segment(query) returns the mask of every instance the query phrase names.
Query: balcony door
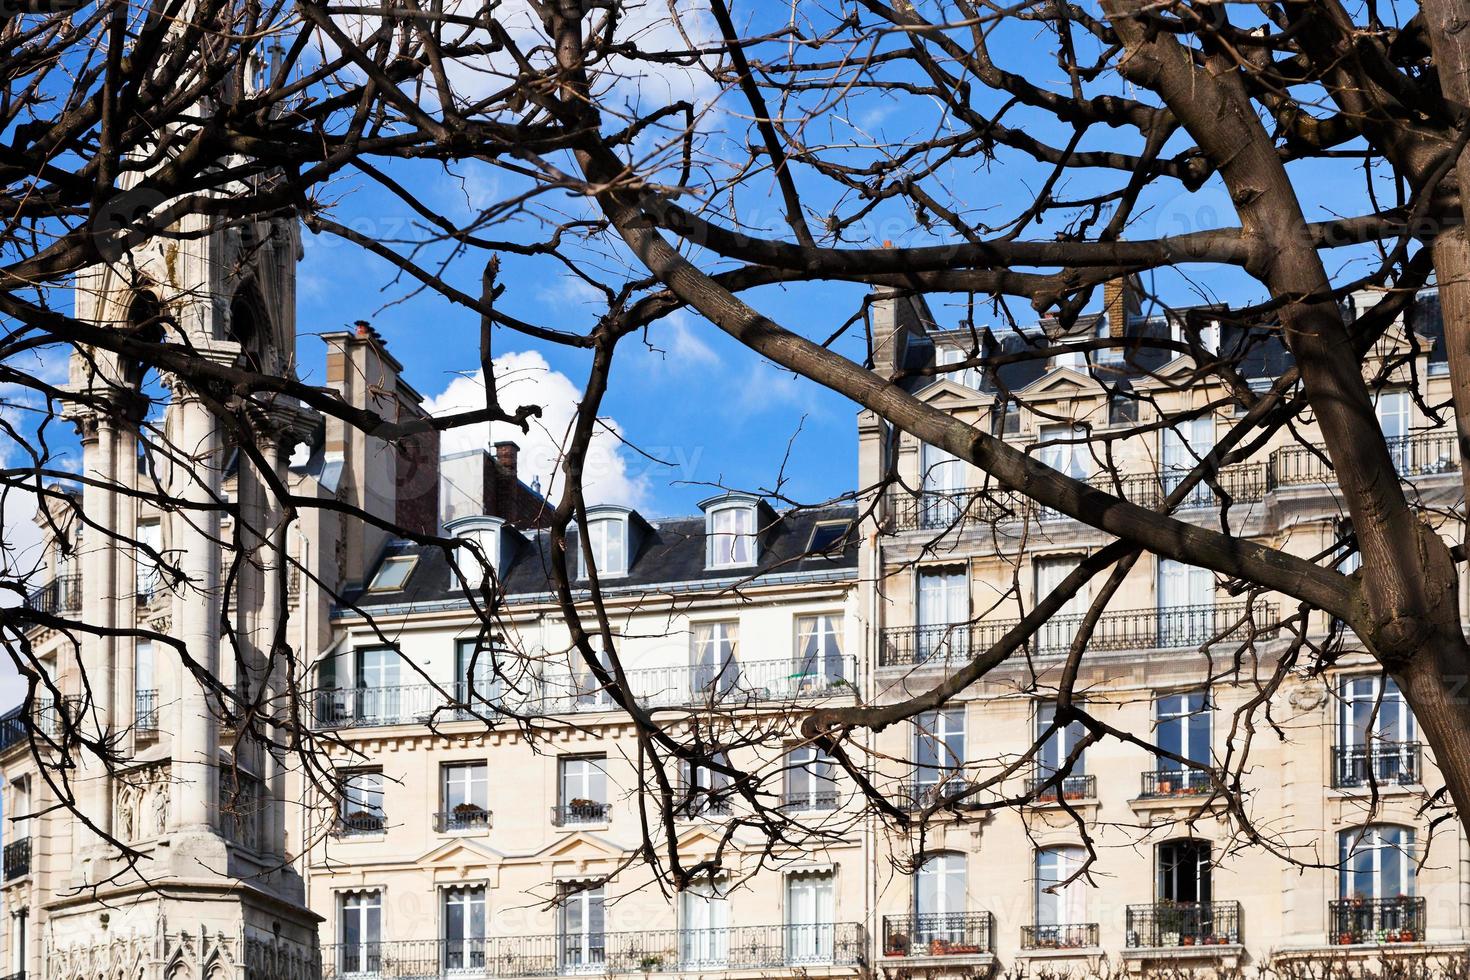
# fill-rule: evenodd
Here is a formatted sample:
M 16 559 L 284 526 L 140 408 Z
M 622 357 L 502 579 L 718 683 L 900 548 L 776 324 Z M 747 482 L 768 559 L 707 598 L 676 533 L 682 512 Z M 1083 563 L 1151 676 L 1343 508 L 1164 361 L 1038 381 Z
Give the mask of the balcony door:
M 560 804 L 562 808 L 562 822 L 567 824 L 598 823 L 604 819 L 607 801 L 607 782 L 604 756 L 592 757 L 566 757 L 559 760 Z
M 1371 782 L 1387 784 L 1418 782 L 1415 719 L 1394 679 L 1376 675 L 1348 678 L 1341 682 L 1338 730 L 1338 754 L 1335 786 L 1365 786 Z
M 1085 584 L 1055 614 L 1042 624 L 1036 635 L 1038 647 L 1043 652 L 1064 653 L 1074 641 L 1081 617 L 1089 607 L 1089 590 Z M 1077 566 L 1081 556 L 1036 558 L 1033 563 L 1035 575 L 1035 603 L 1039 603 L 1059 586 Z
M 469 712 L 484 715 L 500 705 L 501 695 L 495 671 L 495 654 L 477 639 L 465 639 L 457 641 L 455 649 L 455 690 L 456 700 L 465 705 Z
M 447 888 L 443 893 L 443 916 L 444 968 L 448 973 L 484 971 L 485 965 L 486 888 L 481 886 Z
M 1402 474 L 1411 472 L 1412 454 L 1409 440 L 1410 432 L 1410 398 L 1407 390 L 1380 391 L 1375 397 L 1375 412 L 1392 458 L 1398 471 Z
M 355 651 L 357 688 L 357 717 L 359 721 L 375 723 L 391 723 L 400 719 L 401 697 L 400 679 L 401 663 L 399 651 L 390 647 L 359 648 Z
M 1036 713 L 1036 737 L 1041 743 L 1038 759 L 1038 777 L 1045 779 L 1062 770 L 1068 761 L 1076 753 L 1069 772 L 1069 778 L 1085 776 L 1085 753 L 1078 749 L 1085 736 L 1086 729 L 1081 721 L 1075 720 L 1064 726 L 1053 728 L 1056 718 L 1056 704 L 1049 702 L 1038 702 Z
M 965 711 L 963 707 L 954 707 L 922 713 L 915 722 L 915 772 L 914 803 L 919 806 L 929 805 L 938 797 L 947 795 L 958 789 L 959 777 L 966 759 L 965 734 Z
M 1414 832 L 1411 828 L 1393 825 L 1370 825 L 1339 832 L 1340 867 L 1339 892 L 1342 899 L 1381 900 L 1413 895 L 1415 890 Z
M 1036 852 L 1035 875 L 1035 921 L 1040 935 L 1043 929 L 1051 934 L 1045 938 L 1057 938 L 1057 927 L 1086 923 L 1086 882 L 1079 878 L 1073 879 L 1085 861 L 1085 851 L 1079 846 L 1061 846 L 1041 849 Z
M 917 662 L 949 658 L 962 659 L 968 656 L 969 589 L 968 573 L 964 567 L 919 571 L 917 585 L 917 634 L 914 654 Z
M 603 886 L 588 888 L 564 884 L 560 910 L 559 949 L 560 969 L 565 973 L 599 974 L 604 972 L 605 956 L 605 899 Z
M 1092 464 L 1089 448 L 1088 430 L 1084 427 L 1070 424 L 1049 424 L 1038 427 L 1038 442 L 1050 444 L 1041 446 L 1038 454 L 1041 462 L 1077 480 L 1086 480 L 1090 475 Z
M 1214 602 L 1215 592 L 1213 575 L 1207 569 L 1160 557 L 1158 565 L 1157 598 L 1157 646 L 1162 648 L 1199 646 L 1215 634 Z
M 788 753 L 785 780 L 784 805 L 795 810 L 813 810 L 834 809 L 837 804 L 836 765 L 832 757 L 817 747 L 808 745 L 795 747 Z
M 488 809 L 488 789 L 487 764 L 482 762 L 443 765 L 441 772 L 441 813 L 440 828 L 444 830 L 463 830 L 487 827 Z
M 1214 418 L 1208 416 L 1178 423 L 1164 430 L 1162 436 L 1162 464 L 1161 483 L 1166 494 L 1173 491 L 1198 464 L 1200 460 L 1213 450 L 1216 436 Z M 1205 506 L 1213 500 L 1213 493 L 1206 482 L 1201 481 L 1190 492 L 1181 506 Z
M 592 711 L 606 710 L 614 706 L 614 701 L 607 687 L 587 663 L 580 650 L 574 647 L 569 653 L 575 687 L 575 705 L 577 710 Z M 603 643 L 602 635 L 591 635 L 587 639 L 597 663 L 607 674 L 611 675 L 611 658 Z
M 811 616 L 798 617 L 796 621 L 796 661 L 792 668 L 796 694 L 815 694 L 828 690 L 845 679 L 842 645 L 843 635 L 843 619 L 841 615 L 822 614 Z
M 830 963 L 833 958 L 834 942 L 833 876 L 830 872 L 788 875 L 786 886 L 787 959 L 788 965 L 821 964 Z
M 701 881 L 693 884 L 683 894 L 682 902 L 681 951 L 681 966 L 687 970 L 722 969 L 727 966 L 729 955 L 729 904 L 722 882 Z
M 964 462 L 945 450 L 925 444 L 921 446 L 921 480 L 920 525 L 925 528 L 944 528 L 956 523 L 960 516 L 966 479 Z
M 739 629 L 738 622 L 699 623 L 694 626 L 692 651 L 695 701 L 713 702 L 736 687 L 739 681 L 739 667 L 737 661 Z
M 1179 904 L 1209 904 L 1212 900 L 1212 849 L 1209 842 L 1196 839 L 1181 839 L 1162 843 L 1158 848 L 1156 894 L 1158 901 Z
M 930 856 L 920 867 L 915 879 L 915 916 L 914 939 L 922 946 L 937 940 L 950 943 L 962 942 L 965 937 L 965 922 L 967 882 L 966 857 L 963 853 L 943 853 Z
M 338 901 L 338 942 L 337 969 L 344 977 L 371 976 L 378 973 L 381 965 L 382 909 L 381 893 L 376 890 L 341 892 Z
M 155 660 L 153 644 L 147 640 L 138 640 L 135 645 L 134 660 L 134 726 L 135 732 L 151 733 L 158 728 L 158 693 L 155 672 Z
M 1192 692 L 1159 696 L 1155 703 L 1157 744 L 1164 750 L 1191 762 L 1207 767 L 1211 762 L 1211 712 L 1204 692 Z M 1165 795 L 1197 785 L 1209 785 L 1203 773 L 1170 757 L 1159 756 L 1155 765 L 1160 784 L 1157 791 Z M 1165 774 L 1177 774 L 1164 786 Z

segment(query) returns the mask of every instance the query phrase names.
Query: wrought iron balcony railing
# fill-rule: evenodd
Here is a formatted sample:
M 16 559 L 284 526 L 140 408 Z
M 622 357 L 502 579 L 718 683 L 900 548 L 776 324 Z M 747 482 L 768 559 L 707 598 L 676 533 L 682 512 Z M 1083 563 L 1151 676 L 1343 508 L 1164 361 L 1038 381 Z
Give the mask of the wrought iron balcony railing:
M 385 814 L 381 812 L 356 811 L 338 817 L 333 829 L 333 835 L 339 837 L 374 836 L 384 833 L 386 824 Z
M 977 525 L 991 525 L 1028 518 L 1042 522 L 1069 520 L 1068 515 L 1042 506 L 1017 493 L 994 487 L 988 489 L 920 490 L 891 489 L 885 493 L 884 508 L 894 531 L 940 531 L 953 527 L 962 528 Z M 1182 482 L 1184 474 L 1164 473 L 1098 474 L 1085 481 L 1091 486 L 1151 510 L 1159 507 L 1170 492 Z M 1249 463 L 1228 467 L 1217 475 L 1216 483 L 1233 503 L 1262 501 L 1268 488 L 1267 463 Z M 1224 500 L 1205 482 L 1192 489 L 1176 509 L 1182 510 L 1220 506 Z
M 840 795 L 835 789 L 803 792 L 785 792 L 782 797 L 782 808 L 789 811 L 800 812 L 830 811 L 838 808 L 840 801 Z
M 1213 786 L 1209 772 L 1192 769 L 1146 771 L 1142 773 L 1140 799 L 1181 797 L 1208 796 Z
M 29 874 L 31 866 L 31 841 L 28 836 L 11 842 L 3 848 L 3 869 L 4 879 L 8 881 Z
M 558 827 L 564 827 L 588 824 L 601 824 L 610 821 L 611 803 L 582 800 L 575 800 L 568 803 L 551 808 L 552 825 Z
M 1074 801 L 1091 800 L 1096 799 L 1096 776 L 1081 774 L 1072 774 L 1057 780 L 1052 776 L 1037 776 L 1028 780 L 1027 789 L 1028 794 L 1033 795 L 1035 802 L 1054 802 L 1059 800 Z
M 333 729 L 450 722 L 505 712 L 522 716 L 608 711 L 616 707 L 608 692 L 598 687 L 593 678 L 564 674 L 508 686 L 490 679 L 472 690 L 467 684 L 445 684 L 444 691 L 454 691 L 453 699 L 431 684 L 325 689 L 314 697 L 314 723 L 317 728 Z M 856 656 L 842 655 L 810 661 L 788 658 L 728 663 L 722 668 L 698 664 L 625 670 L 629 690 L 644 708 L 676 708 L 710 704 L 724 708 L 767 702 L 793 701 L 846 695 L 856 691 Z
M 449 811 L 441 811 L 434 815 L 434 830 L 440 833 L 457 832 L 488 829 L 491 825 L 492 816 L 490 811 L 481 807 L 460 805 Z
M 968 785 L 963 779 L 955 777 L 944 779 L 931 779 L 900 783 L 894 799 L 895 805 L 914 811 L 922 810 L 938 803 L 956 800 L 965 791 Z
M 1435 430 L 1398 437 L 1387 439 L 1390 455 L 1401 478 L 1458 472 L 1459 458 L 1456 435 L 1451 431 Z M 1336 477 L 1329 461 L 1320 449 L 1297 445 L 1275 449 L 1270 458 L 1271 489 L 1278 487 L 1336 483 Z
M 1097 923 L 1035 925 L 1023 926 L 1021 930 L 1021 948 L 1026 949 L 1073 949 L 1095 947 L 1099 941 L 1099 927 Z
M 1256 602 L 1163 607 L 1150 609 L 1106 611 L 1100 616 L 1088 641 L 1088 648 L 1095 651 L 1139 650 L 1198 647 L 1211 642 L 1240 643 L 1253 633 L 1261 640 L 1276 636 L 1278 609 L 1274 603 Z M 989 648 L 1019 624 L 1020 620 L 989 620 L 978 622 L 892 628 L 882 631 L 878 665 L 886 667 L 938 662 L 960 662 Z M 1032 638 L 1033 649 L 1042 654 L 1062 655 L 1068 650 L 1085 618 L 1083 614 L 1056 616 L 1041 625 Z
M 144 739 L 157 737 L 159 724 L 158 690 L 140 690 L 135 693 L 134 724 L 134 735 Z
M 1239 902 L 1213 902 L 1205 903 L 1162 901 L 1158 903 L 1128 906 L 1125 913 L 1126 930 L 1125 941 L 1129 948 L 1162 948 L 1238 944 L 1241 936 L 1241 907 Z
M 14 746 L 27 743 L 31 729 L 31 720 L 24 703 L 0 716 L 0 752 L 4 752 Z
M 1422 777 L 1422 745 L 1417 742 L 1389 742 L 1375 741 L 1367 744 L 1336 746 L 1334 750 L 1333 786 L 1337 788 L 1354 788 L 1375 785 L 1382 787 L 1419 784 Z
M 76 611 L 81 608 L 81 578 L 78 574 L 59 577 L 41 586 L 27 595 L 23 604 L 27 610 L 53 615 Z
M 1347 945 L 1381 943 L 1421 942 L 1425 939 L 1426 901 L 1423 897 L 1404 896 L 1389 898 L 1350 898 L 1329 902 L 1329 942 L 1334 945 Z
M 818 924 L 629 931 L 457 940 L 432 940 L 322 945 L 323 980 L 417 980 L 464 975 L 479 978 L 508 978 L 666 973 L 712 973 L 724 971 L 767 971 L 808 966 L 857 966 L 863 962 L 866 940 L 859 923 L 822 923 Z
M 993 919 L 989 911 L 962 913 L 927 913 L 899 916 L 884 916 L 883 921 L 883 956 L 888 957 L 977 956 L 994 952 Z

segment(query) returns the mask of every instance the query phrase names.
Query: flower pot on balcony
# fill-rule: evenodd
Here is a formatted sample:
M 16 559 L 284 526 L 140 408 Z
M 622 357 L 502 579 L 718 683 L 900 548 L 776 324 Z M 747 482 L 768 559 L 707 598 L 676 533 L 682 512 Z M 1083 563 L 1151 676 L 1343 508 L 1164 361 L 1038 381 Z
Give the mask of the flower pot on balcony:
M 929 945 L 929 955 L 934 956 L 939 956 L 946 955 L 949 945 L 947 941 L 942 939 L 931 939 Z
M 1337 944 L 1342 945 L 1351 945 L 1353 942 L 1353 935 L 1349 932 L 1340 932 L 1337 937 Z
M 1413 930 L 1405 928 L 1401 930 L 1399 934 L 1400 941 L 1405 942 L 1410 942 L 1417 941 Z
M 900 933 L 888 935 L 885 945 L 885 955 L 892 956 L 906 956 L 910 948 L 910 940 L 908 936 Z
M 1190 935 L 1182 937 L 1182 946 L 1195 946 L 1196 937 Z
M 1161 935 L 1161 945 L 1165 947 L 1172 947 L 1180 945 L 1181 936 L 1179 932 L 1163 932 Z

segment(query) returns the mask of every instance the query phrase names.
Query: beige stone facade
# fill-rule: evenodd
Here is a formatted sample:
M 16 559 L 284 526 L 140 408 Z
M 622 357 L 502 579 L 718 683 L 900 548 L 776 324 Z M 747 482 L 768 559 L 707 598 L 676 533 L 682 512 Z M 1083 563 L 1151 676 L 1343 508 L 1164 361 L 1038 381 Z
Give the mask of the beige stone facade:
M 922 691 L 994 642 L 1106 536 L 983 485 L 979 474 L 859 415 L 858 505 L 778 513 L 754 496 L 718 495 L 693 517 L 654 522 L 617 506 L 589 512 L 590 545 L 626 685 L 674 743 L 732 743 L 731 766 L 757 775 L 753 798 L 640 735 L 577 654 L 551 588 L 549 532 L 464 510 L 444 528 L 492 561 L 504 595 L 488 632 L 439 548 L 414 546 L 309 509 L 287 543 L 292 568 L 257 568 L 230 601 L 260 631 L 274 621 L 269 577 L 289 574 L 290 643 L 303 654 L 295 676 L 253 677 L 226 654 L 215 665 L 227 690 L 295 691 L 322 750 L 316 773 L 234 758 L 230 730 L 165 652 L 83 646 L 89 668 L 110 679 L 108 725 L 124 733 L 131 766 L 79 793 L 162 874 L 153 891 L 134 873 L 104 905 L 75 890 L 101 859 L 29 755 L 29 733 L 54 707 L 9 716 L 0 734 L 6 812 L 7 822 L 3 897 L 10 924 L 0 964 L 31 977 L 210 976 L 324 976 L 363 980 L 576 975 L 799 976 L 967 976 L 1002 970 L 1256 966 L 1461 950 L 1470 942 L 1470 847 L 1432 792 L 1440 781 L 1407 711 L 1348 638 L 1279 595 L 1236 591 L 1213 576 L 1140 554 L 1099 621 L 1073 685 L 1094 723 L 1164 745 L 1177 760 L 1113 737 L 1079 751 L 1079 725 L 1047 727 L 1069 644 L 1107 572 L 1045 625 L 1035 642 L 946 707 L 853 743 L 863 774 L 914 821 L 908 828 L 862 804 L 856 785 L 802 743 L 800 721 L 815 706 L 892 701 Z M 1050 363 L 1008 381 L 1016 408 L 998 413 L 995 380 L 963 375 L 917 385 L 918 397 L 1034 450 L 1051 465 L 1091 479 L 1100 464 L 1063 443 L 1078 422 L 1101 434 L 1148 422 L 1149 405 L 1110 400 L 1082 364 Z M 1298 555 L 1335 560 L 1345 528 L 1326 463 L 1284 432 L 1221 475 L 1231 528 Z M 303 416 L 281 468 L 297 491 L 349 500 L 389 519 L 440 512 L 419 446 L 410 454 Z M 1198 408 L 1197 421 L 1112 444 L 1124 496 L 1153 506 L 1231 425 L 1189 356 L 1128 378 L 1166 411 Z M 1429 520 L 1460 536 L 1443 514 L 1461 501 L 1454 440 L 1405 390 L 1412 374 L 1433 406 L 1448 401 L 1436 336 L 1423 334 L 1413 361 L 1383 369 L 1379 415 Z M 88 551 L 85 533 L 75 558 L 53 549 L 50 582 L 31 602 L 178 631 L 201 622 L 190 593 L 143 580 L 132 553 Z M 355 404 L 387 399 L 395 413 L 419 410 L 395 363 L 367 328 L 332 337 L 331 381 Z M 922 303 L 887 298 L 877 305 L 878 369 L 958 357 L 969 333 L 940 330 Z M 221 863 L 208 876 L 190 873 L 184 799 L 200 802 Z M 43 629 L 32 636 L 38 658 L 72 696 L 80 684 L 69 637 Z M 158 518 L 163 548 L 188 540 L 179 515 L 116 507 L 125 534 Z M 721 873 L 674 893 L 656 872 L 719 858 Z M 1187 521 L 1218 526 L 1221 503 L 1208 488 L 1193 491 L 1177 512 Z M 791 815 L 790 835 L 773 841 L 741 818 L 760 805 Z M 300 936 L 288 966 L 272 924 L 320 921 L 318 940 Z M 175 763 L 202 765 L 189 732 L 214 737 L 206 779 L 185 778 Z M 1403 328 L 1364 364 L 1372 376 L 1412 339 Z M 1282 361 L 1264 348 L 1248 381 L 1268 386 Z M 130 459 L 137 453 L 117 434 L 96 459 Z M 237 471 L 221 487 L 264 508 Z M 238 768 L 252 797 L 219 792 Z M 352 601 L 334 606 L 317 582 L 340 586 Z M 1089 854 L 1089 876 L 1058 888 Z M 1333 653 L 1324 670 L 1302 641 Z M 666 791 L 679 818 L 660 821 Z M 584 576 L 582 544 L 567 559 Z M 1232 807 L 1215 780 L 1240 790 Z

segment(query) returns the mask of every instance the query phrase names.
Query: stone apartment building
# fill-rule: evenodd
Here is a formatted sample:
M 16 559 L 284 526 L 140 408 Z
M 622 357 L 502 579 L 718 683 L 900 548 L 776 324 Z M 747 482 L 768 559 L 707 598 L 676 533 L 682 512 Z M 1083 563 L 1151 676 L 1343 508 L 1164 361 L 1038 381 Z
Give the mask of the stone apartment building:
M 433 438 L 390 445 L 295 404 L 261 409 L 279 475 L 298 494 L 348 502 L 403 525 L 462 538 L 493 563 L 504 594 L 490 631 L 440 548 L 416 546 L 327 510 L 307 509 L 282 545 L 291 562 L 241 563 L 230 521 L 156 510 L 88 485 L 82 502 L 93 519 L 181 559 L 198 589 L 171 586 L 147 555 L 106 548 L 73 523 L 45 520 L 50 578 L 29 603 L 104 624 L 140 623 L 209 651 L 205 669 L 232 701 L 148 643 L 35 630 L 29 640 L 64 696 L 15 709 L 0 727 L 5 822 L 3 967 L 14 977 L 420 978 L 667 974 L 694 976 L 972 976 L 1003 969 L 1251 965 L 1455 952 L 1470 942 L 1470 854 L 1458 825 L 1426 802 L 1439 781 L 1401 699 L 1321 616 L 1304 624 L 1311 638 L 1344 646 L 1329 672 L 1273 671 L 1291 646 L 1282 596 L 1230 593 L 1208 573 L 1142 556 L 1100 620 L 1075 685 L 1090 711 L 1197 764 L 1192 768 L 1113 740 L 1079 750 L 1081 731 L 1051 725 L 1052 697 L 1087 598 L 1079 595 L 1030 648 L 946 708 L 857 740 L 868 778 L 922 821 L 905 831 L 861 805 L 855 785 L 799 737 L 801 715 L 819 705 L 886 702 L 920 691 L 993 640 L 1105 536 L 985 486 L 980 474 L 860 414 L 856 504 L 778 511 L 755 495 L 720 493 L 690 517 L 656 520 L 614 505 L 592 508 L 565 556 L 582 577 L 592 555 L 619 659 L 637 703 L 678 740 L 735 738 L 730 763 L 763 775 L 762 798 L 810 831 L 773 846 L 741 819 L 752 803 L 710 769 L 679 765 L 650 747 L 576 655 L 553 591 L 545 503 L 517 478 L 514 446 L 441 460 Z M 1146 420 L 1149 402 L 1110 398 L 1094 377 L 1115 377 L 1164 408 L 1200 408 L 1192 424 L 1119 441 L 1117 489 L 1136 502 L 1158 502 L 1226 426 L 1192 360 L 1138 352 L 1132 366 L 1062 357 L 911 381 L 915 395 L 1037 451 L 1051 466 L 1094 479 L 1096 461 L 1066 441 L 1082 423 L 1106 432 Z M 144 294 L 105 279 L 84 283 L 83 316 L 123 323 L 165 306 L 202 350 L 293 364 L 294 228 L 265 225 L 257 275 L 237 277 L 238 232 L 197 238 L 180 282 Z M 177 474 L 106 416 L 76 412 L 88 472 L 198 501 L 222 492 L 259 528 L 273 516 L 255 464 L 229 454 L 198 403 L 177 385 L 159 425 L 212 465 Z M 1411 374 L 1441 403 L 1447 380 L 1436 302 L 1429 294 L 1364 368 L 1404 351 L 1377 403 L 1403 472 L 1431 517 L 1461 502 L 1454 438 L 1406 393 Z M 1231 527 L 1301 555 L 1331 554 L 1344 529 L 1326 462 L 1285 438 L 1221 475 Z M 328 336 L 327 382 L 351 403 L 403 419 L 422 411 L 420 398 L 366 324 Z M 970 347 L 969 329 L 947 329 L 919 299 L 885 297 L 876 304 L 875 368 L 952 363 Z M 293 690 L 321 749 L 311 773 L 235 741 L 230 705 L 277 704 Z M 75 772 L 61 788 L 31 753 L 32 732 L 55 733 L 57 713 L 120 735 L 128 764 L 116 773 Z M 1179 326 L 1143 315 L 1120 283 L 1075 335 L 1153 336 Z M 719 856 L 723 872 L 676 894 L 660 887 L 641 860 L 693 864 Z M 69 787 L 90 817 L 140 853 L 129 868 L 56 802 Z M 284 611 L 297 661 L 270 674 L 255 667 Z M 1244 365 L 1251 385 L 1267 384 L 1289 361 L 1264 339 Z M 1003 773 L 978 799 L 1037 798 L 991 812 L 951 804 L 962 789 Z M 1230 812 L 1210 790 L 1209 770 L 1239 771 L 1244 803 Z M 1198 487 L 1178 511 L 1190 521 L 1221 521 L 1216 493 Z M 219 602 L 230 604 L 241 641 L 218 635 Z M 1063 885 L 1091 843 L 1093 879 Z M 665 782 L 678 814 L 670 827 L 656 819 Z M 1206 327 L 1204 345 L 1226 349 L 1243 338 Z

